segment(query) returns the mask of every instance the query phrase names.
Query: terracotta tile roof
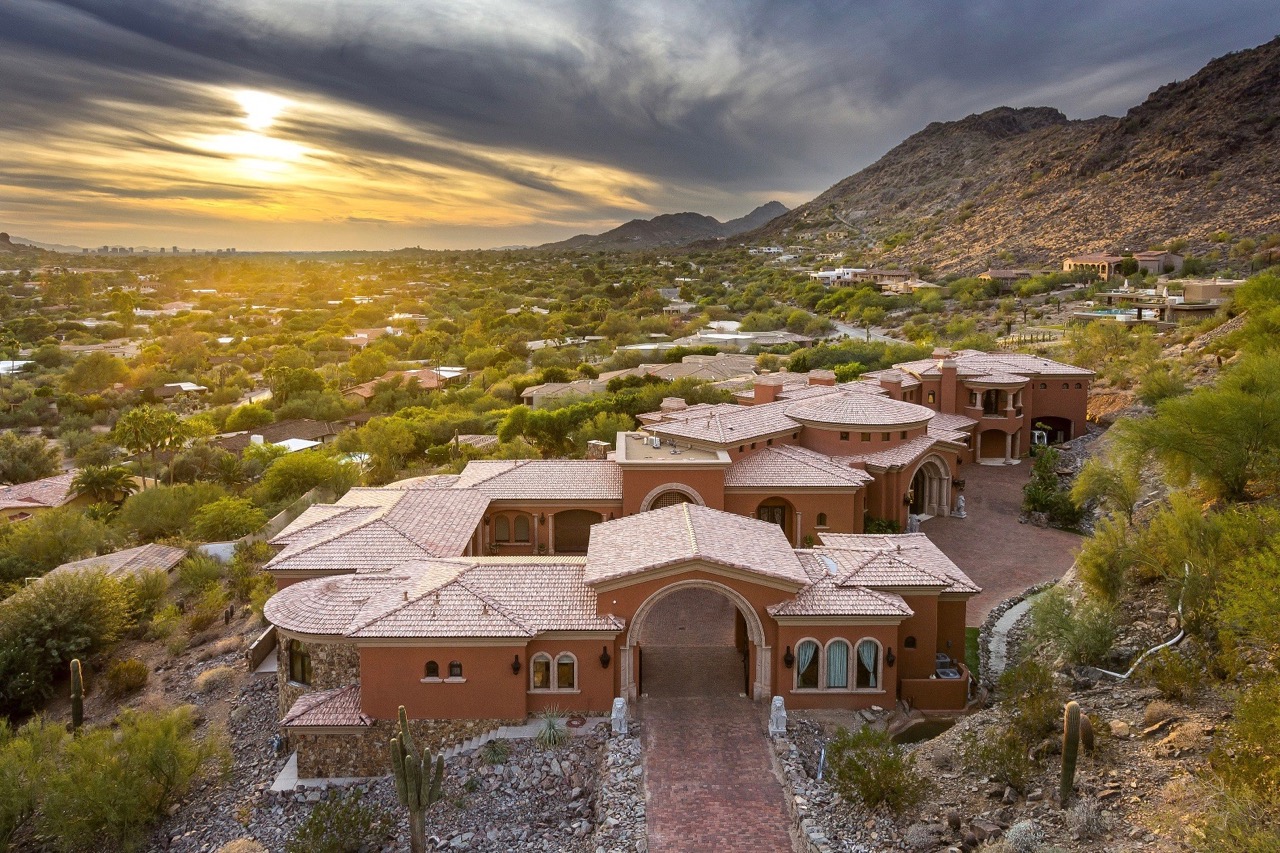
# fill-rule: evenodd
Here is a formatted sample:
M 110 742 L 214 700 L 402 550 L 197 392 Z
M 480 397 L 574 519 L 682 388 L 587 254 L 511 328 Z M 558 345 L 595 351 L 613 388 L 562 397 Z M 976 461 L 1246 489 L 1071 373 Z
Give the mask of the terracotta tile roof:
M 182 548 L 152 543 L 133 548 L 62 564 L 48 572 L 46 576 L 58 573 L 64 573 L 91 569 L 103 571 L 109 575 L 118 577 L 156 570 L 169 571 L 187 556 L 187 551 Z
M 938 439 L 930 433 L 879 452 L 837 458 L 838 462 L 886 468 L 904 467 L 910 465 L 922 456 L 936 444 Z
M 779 525 L 689 503 L 685 503 L 596 524 L 591 529 L 585 580 L 591 585 L 693 560 L 708 561 L 775 579 L 802 584 L 809 580 Z
M 547 631 L 618 631 L 625 623 L 613 617 L 596 615 L 596 594 L 584 581 L 585 559 L 566 557 L 479 557 L 416 561 L 398 565 L 393 572 L 369 572 L 307 580 L 288 587 L 270 598 L 263 613 L 271 623 L 291 632 L 361 638 L 531 637 Z
M 359 683 L 339 688 L 302 694 L 281 720 L 281 725 L 290 728 L 319 727 L 365 727 L 373 725 L 373 719 L 360 712 L 361 693 Z
M 844 534 L 824 533 L 819 536 L 823 544 L 814 552 L 828 557 L 836 566 L 838 586 L 905 586 L 942 587 L 943 592 L 980 593 L 980 588 L 923 533 L 892 535 Z
M 620 501 L 622 497 L 622 470 L 615 462 L 603 460 L 476 460 L 468 463 L 460 475 L 455 487 L 474 489 L 495 500 L 559 500 L 563 499 Z
M 318 441 L 337 435 L 343 428 L 333 423 L 308 419 L 290 419 L 253 428 L 239 432 L 220 435 L 211 439 L 211 443 L 233 453 L 240 453 L 251 444 L 253 435 L 261 435 L 265 443 L 272 444 L 292 439 L 300 439 Z
M 798 616 L 878 616 L 901 619 L 914 615 L 913 611 L 901 596 L 894 593 L 859 586 L 839 585 L 836 577 L 823 569 L 824 557 L 816 552 L 799 552 L 802 562 L 818 564 L 820 576 L 790 600 L 769 606 L 767 611 L 775 617 Z
M 900 382 L 904 389 L 917 387 L 921 384 L 917 378 L 908 372 L 894 368 L 884 370 L 867 372 L 860 377 L 860 381 L 875 382 L 882 380 L 894 382 Z
M 990 374 L 999 374 L 1030 377 L 1066 375 L 1073 376 L 1094 376 L 1093 371 L 1041 357 L 1018 353 L 986 353 L 976 350 L 963 350 L 950 355 L 957 367 L 957 375 L 974 378 Z M 937 377 L 941 375 L 937 358 L 933 358 L 895 364 L 894 368 L 918 376 Z
M 745 488 L 754 487 L 775 488 L 833 487 L 856 488 L 869 483 L 874 478 L 864 471 L 834 462 L 832 458 L 803 447 L 781 445 L 765 448 L 734 463 L 725 472 L 725 488 Z
M 936 412 L 923 406 L 868 394 L 849 391 L 844 393 L 828 395 L 793 405 L 787 409 L 787 414 L 792 418 L 805 423 L 859 427 L 881 427 L 923 423 L 932 418 Z
M 482 434 L 461 434 L 456 437 L 456 441 L 460 444 L 468 445 L 482 451 L 492 450 L 497 447 L 499 443 L 499 439 L 497 435 Z
M 666 418 L 647 427 L 651 433 L 724 446 L 730 446 L 764 437 L 798 430 L 801 426 L 786 415 L 785 407 L 791 404 L 775 402 L 756 406 L 743 406 L 730 403 L 691 407 L 676 413 L 677 417 Z
M 285 546 L 265 567 L 271 571 L 348 572 L 363 569 L 384 569 L 415 559 L 459 556 L 465 549 L 489 504 L 489 497 L 474 489 L 353 489 L 334 506 L 309 508 L 271 541 Z
M 19 508 L 53 508 L 61 506 L 76 497 L 71 491 L 71 482 L 77 472 L 73 470 L 65 473 L 42 479 L 0 488 L 0 510 Z

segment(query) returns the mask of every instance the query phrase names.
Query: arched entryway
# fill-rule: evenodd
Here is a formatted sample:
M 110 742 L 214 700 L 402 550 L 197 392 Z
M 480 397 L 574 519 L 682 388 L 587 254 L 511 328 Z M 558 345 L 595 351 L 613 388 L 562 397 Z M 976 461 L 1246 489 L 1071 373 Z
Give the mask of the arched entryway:
M 910 512 L 918 516 L 948 516 L 950 507 L 951 478 L 949 469 L 944 460 L 934 454 L 923 460 L 913 476 L 910 488 Z
M 622 694 L 632 700 L 642 693 L 665 697 L 745 694 L 757 699 L 770 694 L 769 656 L 760 619 L 748 601 L 730 587 L 715 582 L 698 580 L 673 583 L 650 596 L 635 612 L 622 653 Z
M 798 545 L 795 535 L 796 520 L 794 506 L 784 498 L 776 496 L 763 500 L 757 507 L 755 514 L 757 519 L 768 522 L 778 524 L 783 530 L 789 542 Z
M 591 526 L 602 521 L 601 513 L 587 510 L 566 510 L 553 514 L 552 519 L 552 530 L 554 554 L 583 555 L 587 554 Z

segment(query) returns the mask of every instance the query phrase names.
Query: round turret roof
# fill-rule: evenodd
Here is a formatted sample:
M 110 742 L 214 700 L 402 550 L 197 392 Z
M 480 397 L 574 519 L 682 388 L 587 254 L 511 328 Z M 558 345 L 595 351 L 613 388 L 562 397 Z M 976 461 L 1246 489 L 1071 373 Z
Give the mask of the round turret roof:
M 786 414 L 793 419 L 816 426 L 881 428 L 890 426 L 901 427 L 920 425 L 931 419 L 935 413 L 927 407 L 870 394 L 847 392 L 826 395 L 798 402 L 786 410 Z

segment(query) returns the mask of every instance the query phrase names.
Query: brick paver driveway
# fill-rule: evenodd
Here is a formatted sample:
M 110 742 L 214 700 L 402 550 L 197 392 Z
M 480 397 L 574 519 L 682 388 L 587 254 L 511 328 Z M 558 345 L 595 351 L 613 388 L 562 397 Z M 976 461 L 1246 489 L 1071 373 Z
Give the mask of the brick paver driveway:
M 643 734 L 648 849 L 654 853 L 789 853 L 794 850 L 781 786 L 771 762 L 770 745 L 763 730 L 761 709 L 743 696 L 701 697 L 644 697 L 640 703 Z
M 997 603 L 1038 583 L 1059 578 L 1070 568 L 1083 539 L 1075 534 L 1018 523 L 1023 487 L 1032 473 L 1029 459 L 1016 466 L 984 466 L 967 463 L 961 470 L 966 482 L 965 494 L 967 518 L 937 517 L 924 522 L 920 528 L 932 541 L 982 588 L 983 592 L 968 602 L 967 625 L 978 627 Z

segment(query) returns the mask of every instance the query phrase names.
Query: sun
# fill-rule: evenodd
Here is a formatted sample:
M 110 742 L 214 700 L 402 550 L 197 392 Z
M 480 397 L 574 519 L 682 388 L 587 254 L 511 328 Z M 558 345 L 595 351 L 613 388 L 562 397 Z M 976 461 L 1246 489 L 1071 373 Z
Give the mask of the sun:
M 264 131 L 271 127 L 280 113 L 292 103 L 290 100 L 271 93 L 253 90 L 241 90 L 234 93 L 235 98 L 245 113 L 244 122 L 249 131 Z

